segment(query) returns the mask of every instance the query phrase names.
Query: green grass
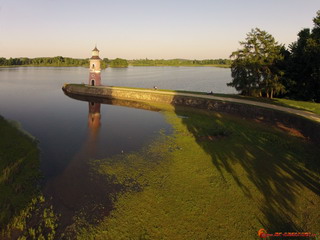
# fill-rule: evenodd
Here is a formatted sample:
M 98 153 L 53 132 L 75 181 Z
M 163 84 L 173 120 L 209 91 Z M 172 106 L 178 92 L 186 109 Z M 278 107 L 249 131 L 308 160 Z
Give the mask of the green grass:
M 309 111 L 317 114 L 320 115 L 320 103 L 309 102 L 305 101 L 301 101 L 285 99 L 280 99 L 279 98 L 275 99 L 276 102 L 285 105 L 283 106 L 287 106 L 295 108 Z
M 0 171 L 1 175 L 0 182 L 0 196 L 1 208 L 0 223 L 2 227 L 25 206 L 29 203 L 32 198 L 36 195 L 37 191 L 35 186 L 37 180 L 40 175 L 39 168 L 39 151 L 36 142 L 28 136 L 17 129 L 14 125 L 9 123 L 1 117 L 0 120 L 0 130 L 1 134 L 0 141 Z M 21 170 L 25 168 L 25 172 Z
M 319 115 L 320 115 L 320 103 L 319 103 L 304 101 L 293 100 L 281 98 L 275 98 L 271 99 L 246 96 L 239 95 L 235 94 L 216 94 L 216 93 L 213 95 L 221 97 L 226 97 L 238 99 L 261 102 L 281 106 L 288 107 L 290 108 L 304 110 L 315 113 Z
M 173 126 L 174 132 L 170 137 L 162 134 L 141 151 L 118 155 L 102 160 L 93 161 L 93 171 L 122 186 L 124 190 L 113 196 L 114 210 L 97 225 L 79 225 L 77 239 L 257 239 L 257 230 L 264 228 L 271 233 L 277 231 L 310 231 L 314 233 L 320 229 L 320 199 L 318 194 L 319 186 L 319 147 L 303 139 L 288 134 L 277 128 L 221 114 L 187 110 L 170 106 L 161 106 L 168 122 Z
M 21 130 L 17 123 L 9 122 L 0 116 L 0 207 L 0 239 L 10 239 L 20 237 L 19 239 L 53 239 L 55 233 L 56 223 L 56 218 L 51 207 L 46 203 L 38 187 L 38 182 L 40 177 L 39 164 L 39 150 L 37 146 L 37 142 L 27 133 Z

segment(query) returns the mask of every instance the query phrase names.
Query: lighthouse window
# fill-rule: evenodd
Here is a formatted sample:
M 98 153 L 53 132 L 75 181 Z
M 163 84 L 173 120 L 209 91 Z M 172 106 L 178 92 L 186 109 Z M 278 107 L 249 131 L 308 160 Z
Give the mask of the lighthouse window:
M 92 67 L 94 70 L 95 65 L 93 63 Z

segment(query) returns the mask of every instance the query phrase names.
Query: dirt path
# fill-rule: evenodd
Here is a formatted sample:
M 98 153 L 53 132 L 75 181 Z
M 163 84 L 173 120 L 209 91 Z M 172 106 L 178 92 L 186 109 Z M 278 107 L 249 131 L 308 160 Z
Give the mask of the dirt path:
M 203 98 L 208 99 L 212 99 L 221 101 L 225 101 L 238 103 L 257 106 L 266 108 L 273 109 L 289 113 L 298 115 L 312 120 L 320 123 L 320 116 L 314 113 L 302 110 L 295 109 L 287 107 L 280 106 L 266 103 L 247 100 L 227 97 L 220 97 L 212 95 L 205 95 L 199 94 L 185 93 L 161 91 L 153 90 L 131 89 L 112 87 L 112 89 L 124 90 L 137 91 L 135 92 L 153 93 L 157 92 L 159 94 L 171 95 L 180 96 L 185 96 Z

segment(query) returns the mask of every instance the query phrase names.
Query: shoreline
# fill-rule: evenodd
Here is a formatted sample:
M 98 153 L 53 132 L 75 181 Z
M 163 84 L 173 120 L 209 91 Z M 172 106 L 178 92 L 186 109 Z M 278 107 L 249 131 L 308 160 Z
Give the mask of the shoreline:
M 129 64 L 130 67 L 209 67 L 226 68 L 230 68 L 230 65 L 135 65 Z M 0 68 L 8 68 L 27 67 L 77 67 L 90 68 L 87 66 L 75 66 L 61 65 L 63 66 L 55 65 L 1 65 Z M 105 68 L 127 68 L 125 67 L 112 67 L 108 67 Z
M 320 136 L 316 133 L 320 132 L 320 116 L 314 113 L 301 110 L 254 101 L 224 97 L 219 97 L 214 95 L 208 95 L 192 93 L 187 93 L 161 90 L 128 88 L 122 87 L 98 86 L 90 86 L 82 84 L 65 84 L 62 88 L 66 95 L 73 95 L 82 97 L 93 98 L 124 100 L 148 103 L 160 103 L 172 105 L 189 107 L 193 108 L 225 113 L 236 115 L 262 122 L 266 122 L 274 124 L 282 124 L 287 128 L 293 128 L 298 130 L 305 136 L 315 142 L 320 143 Z
M 65 84 L 62 88 L 64 91 L 75 94 L 95 97 L 108 98 L 118 98 L 127 100 L 150 101 L 166 103 L 173 104 L 178 104 L 174 100 L 175 97 L 189 97 L 194 99 L 198 98 L 200 99 L 209 100 L 247 105 L 280 111 L 300 116 L 320 123 L 320 116 L 314 113 L 302 110 L 276 105 L 269 103 L 260 102 L 252 100 L 241 99 L 221 96 L 222 95 L 217 96 L 213 93 L 214 94 L 205 94 L 202 92 L 189 92 L 169 90 L 164 90 L 160 89 L 158 90 L 142 88 L 123 87 L 105 86 L 91 86 L 83 84 Z

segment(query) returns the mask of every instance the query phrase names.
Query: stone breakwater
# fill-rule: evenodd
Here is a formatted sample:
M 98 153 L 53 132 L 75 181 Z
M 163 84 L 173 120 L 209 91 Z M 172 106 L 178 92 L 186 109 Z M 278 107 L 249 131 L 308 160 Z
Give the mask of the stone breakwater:
M 64 91 L 68 96 L 69 94 L 96 98 L 128 100 L 146 102 L 154 102 L 167 104 L 171 104 L 175 106 L 185 106 L 194 108 L 227 113 L 237 115 L 245 118 L 254 119 L 261 122 L 265 122 L 283 126 L 286 129 L 294 129 L 298 131 L 304 136 L 320 144 L 320 124 L 316 121 L 318 120 L 316 115 L 303 111 L 267 104 L 249 101 L 219 97 L 208 95 L 155 90 L 149 89 L 143 89 L 125 88 L 101 86 L 92 86 L 77 84 L 66 84 L 62 87 Z

